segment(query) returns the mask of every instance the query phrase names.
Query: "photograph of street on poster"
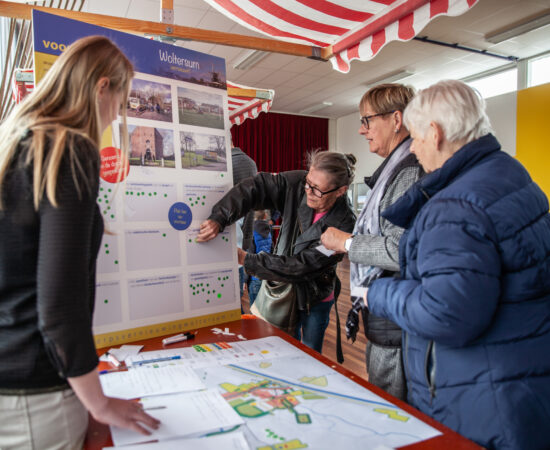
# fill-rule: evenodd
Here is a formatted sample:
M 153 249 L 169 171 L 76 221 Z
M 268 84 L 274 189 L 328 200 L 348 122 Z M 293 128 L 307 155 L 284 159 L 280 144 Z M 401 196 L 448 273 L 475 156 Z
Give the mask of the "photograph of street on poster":
M 132 84 L 127 104 L 127 113 L 128 117 L 134 117 L 144 119 L 168 122 L 172 122 L 172 104 L 171 87 L 170 85 L 134 78 Z

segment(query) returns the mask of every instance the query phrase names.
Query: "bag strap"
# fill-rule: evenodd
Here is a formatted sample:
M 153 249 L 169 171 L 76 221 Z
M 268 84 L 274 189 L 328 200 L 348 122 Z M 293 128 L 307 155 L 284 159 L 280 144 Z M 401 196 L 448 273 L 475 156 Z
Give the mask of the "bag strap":
M 335 283 L 334 295 L 335 303 L 336 325 L 337 330 L 336 337 L 337 342 L 336 343 L 336 350 L 337 362 L 341 364 L 344 362 L 344 358 L 341 339 L 341 330 L 339 314 L 338 309 L 338 304 L 337 300 L 341 291 L 341 282 L 336 274 Z

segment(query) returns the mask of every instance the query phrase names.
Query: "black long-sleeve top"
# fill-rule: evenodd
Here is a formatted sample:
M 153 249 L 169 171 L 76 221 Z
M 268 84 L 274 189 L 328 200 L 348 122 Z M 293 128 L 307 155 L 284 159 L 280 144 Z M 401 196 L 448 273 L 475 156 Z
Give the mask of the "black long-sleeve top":
M 24 165 L 29 138 L 21 142 L 3 184 L 3 208 L 0 215 L 0 394 L 17 391 L 28 392 L 66 386 L 66 378 L 82 375 L 94 369 L 98 362 L 91 328 L 95 290 L 95 263 L 103 231 L 103 221 L 95 199 L 98 195 L 100 158 L 92 143 L 81 137 L 73 137 L 75 150 L 74 167 L 82 167 L 73 176 L 68 149 L 66 149 L 60 165 L 56 190 L 58 207 L 54 207 L 45 196 L 37 211 L 34 207 L 32 191 L 33 182 L 32 165 Z

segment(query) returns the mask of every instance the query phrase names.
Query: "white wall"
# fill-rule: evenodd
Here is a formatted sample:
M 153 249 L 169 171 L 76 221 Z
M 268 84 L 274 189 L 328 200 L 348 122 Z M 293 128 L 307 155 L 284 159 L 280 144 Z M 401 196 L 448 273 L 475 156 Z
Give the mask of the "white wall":
M 516 139 L 517 117 L 517 91 L 509 93 L 487 99 L 487 112 L 493 128 L 494 134 L 501 144 L 503 150 L 513 156 L 516 154 Z
M 374 154 L 369 152 L 369 145 L 365 138 L 358 133 L 359 125 L 359 111 L 337 119 L 336 124 L 336 146 L 334 150 L 341 153 L 352 153 L 357 159 L 355 177 L 355 181 L 361 181 L 366 176 L 370 176 L 382 162 L 382 158 Z M 329 135 L 329 142 L 333 141 Z M 331 129 L 329 126 L 329 133 Z

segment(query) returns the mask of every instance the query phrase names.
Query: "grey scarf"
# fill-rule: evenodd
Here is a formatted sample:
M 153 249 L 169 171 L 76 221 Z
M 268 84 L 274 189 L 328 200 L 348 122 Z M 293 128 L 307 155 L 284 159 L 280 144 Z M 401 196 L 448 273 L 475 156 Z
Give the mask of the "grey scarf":
M 390 159 L 385 166 L 371 191 L 367 195 L 366 201 L 354 228 L 353 234 L 367 234 L 380 236 L 380 202 L 386 189 L 386 185 L 393 173 L 396 167 L 410 152 L 411 139 L 407 139 L 397 148 L 392 153 L 389 157 Z M 383 270 L 379 267 L 354 263 L 352 262 L 350 266 L 350 274 L 351 290 L 355 287 L 367 287 L 371 281 L 377 278 L 382 274 Z

